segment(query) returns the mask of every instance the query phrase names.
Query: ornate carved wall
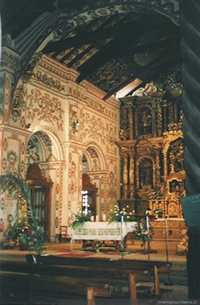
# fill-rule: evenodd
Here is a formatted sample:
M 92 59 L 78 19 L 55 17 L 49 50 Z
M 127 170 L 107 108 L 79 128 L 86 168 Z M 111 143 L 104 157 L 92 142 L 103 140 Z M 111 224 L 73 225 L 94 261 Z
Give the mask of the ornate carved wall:
M 2 146 L 0 151 L 1 173 L 8 171 L 16 171 L 19 167 L 25 178 L 28 164 L 38 164 L 44 177 L 50 177 L 53 182 L 50 202 L 48 206 L 49 212 L 49 238 L 55 241 L 55 236 L 59 231 L 59 225 L 71 225 L 73 214 L 78 212 L 81 208 L 82 202 L 81 192 L 82 188 L 83 154 L 87 157 L 88 165 L 87 173 L 90 177 L 91 183 L 96 184 L 98 190 L 97 203 L 97 212 L 100 218 L 104 213 L 108 216 L 119 195 L 119 159 L 118 148 L 114 143 L 118 139 L 119 121 L 119 101 L 109 98 L 106 102 L 102 100 L 104 93 L 87 82 L 78 85 L 76 81 L 79 73 L 66 67 L 47 56 L 40 57 L 37 53 L 34 59 L 34 68 L 27 79 L 21 78 L 11 100 L 11 90 L 9 78 L 4 91 L 8 88 L 10 102 L 4 103 L 4 110 L 0 117 L 5 126 L 1 126 L 1 138 Z M 7 219 L 8 214 L 16 215 L 16 201 L 10 194 L 4 194 L 0 196 L 0 201 L 5 202 L 5 208 L 1 209 L 0 213 L 5 223 L 5 235 L 9 225 Z M 13 222 L 17 221 L 15 216 Z
M 183 158 L 184 150 L 184 143 L 182 129 L 181 92 L 177 91 L 173 94 L 169 94 L 168 90 L 159 90 L 152 82 L 145 87 L 135 91 L 134 95 L 125 97 L 120 99 L 121 103 L 120 138 L 122 140 L 116 143 L 120 147 L 121 163 L 121 202 L 129 205 L 129 209 L 135 211 L 140 214 L 144 214 L 147 208 L 154 210 L 157 208 L 162 208 L 164 214 L 174 217 L 183 217 L 180 202 L 180 197 L 185 193 L 185 174 Z

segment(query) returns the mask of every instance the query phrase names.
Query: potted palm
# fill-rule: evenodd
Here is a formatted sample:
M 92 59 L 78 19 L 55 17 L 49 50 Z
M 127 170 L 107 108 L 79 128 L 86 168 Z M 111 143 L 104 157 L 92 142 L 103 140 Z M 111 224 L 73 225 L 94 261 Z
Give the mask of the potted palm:
M 0 176 L 0 190 L 2 194 L 7 191 L 15 197 L 19 195 L 23 197 L 27 204 L 27 215 L 18 221 L 10 228 L 8 233 L 11 239 L 20 243 L 24 242 L 33 241 L 33 250 L 35 250 L 37 254 L 41 254 L 42 250 L 42 246 L 45 241 L 45 233 L 40 221 L 36 215 L 32 208 L 31 203 L 30 191 L 27 183 L 20 173 L 21 172 L 9 172 L 5 174 Z

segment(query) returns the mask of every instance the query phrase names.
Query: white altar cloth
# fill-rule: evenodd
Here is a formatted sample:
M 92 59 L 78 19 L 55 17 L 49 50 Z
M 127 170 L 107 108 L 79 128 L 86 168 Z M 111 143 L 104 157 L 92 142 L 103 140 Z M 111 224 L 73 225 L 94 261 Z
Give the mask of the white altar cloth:
M 122 222 L 124 223 L 116 222 L 85 222 L 85 223 L 82 227 L 74 228 L 76 229 L 71 229 L 71 232 L 72 240 L 96 240 L 94 239 L 103 240 L 115 240 L 119 241 L 123 239 L 127 234 L 129 232 L 133 231 L 136 224 L 136 222 Z

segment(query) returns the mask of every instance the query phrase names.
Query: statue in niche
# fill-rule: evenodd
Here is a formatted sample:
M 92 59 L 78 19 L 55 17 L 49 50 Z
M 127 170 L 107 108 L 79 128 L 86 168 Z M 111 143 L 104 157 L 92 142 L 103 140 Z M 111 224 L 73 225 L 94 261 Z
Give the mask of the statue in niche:
M 143 161 L 140 166 L 140 185 L 141 187 L 145 185 L 152 185 L 153 183 L 153 171 L 152 162 L 149 160 L 143 160 Z
M 152 119 L 151 113 L 149 109 L 143 109 L 140 114 L 140 126 L 141 134 L 147 134 L 151 133 L 151 129 Z
M 170 150 L 169 156 L 171 163 L 171 170 L 172 172 L 176 172 L 180 171 L 184 169 L 184 150 L 183 141 L 182 139 L 180 140 L 175 142 L 171 145 L 171 149 Z
M 179 198 L 180 196 L 180 182 L 176 180 L 172 180 L 170 183 L 170 192 L 175 194 L 175 196 Z

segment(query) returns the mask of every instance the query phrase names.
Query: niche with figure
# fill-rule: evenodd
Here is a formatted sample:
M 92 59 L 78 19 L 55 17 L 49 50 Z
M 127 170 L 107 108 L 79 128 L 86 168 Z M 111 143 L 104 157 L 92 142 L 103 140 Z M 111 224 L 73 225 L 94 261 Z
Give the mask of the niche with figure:
M 148 158 L 141 160 L 139 164 L 139 176 L 140 186 L 141 188 L 146 185 L 146 186 L 149 185 L 153 186 L 153 167 L 152 160 Z
M 178 172 L 184 170 L 184 143 L 182 138 L 178 138 L 178 139 L 172 142 L 171 141 L 170 147 L 168 153 L 169 154 L 170 168 L 169 167 L 170 172 Z
M 140 108 L 139 115 L 139 132 L 141 135 L 144 134 L 151 134 L 152 132 L 152 119 L 151 110 L 149 108 L 145 107 L 141 109 Z

